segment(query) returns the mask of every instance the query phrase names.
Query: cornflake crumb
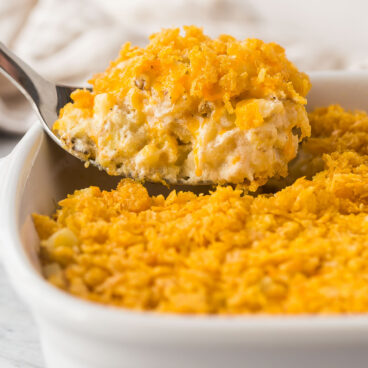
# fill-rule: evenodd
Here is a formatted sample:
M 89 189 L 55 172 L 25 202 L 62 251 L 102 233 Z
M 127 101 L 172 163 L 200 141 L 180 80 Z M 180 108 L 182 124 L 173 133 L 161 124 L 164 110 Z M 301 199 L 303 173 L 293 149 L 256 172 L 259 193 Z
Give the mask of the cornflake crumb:
M 162 196 L 150 197 L 142 185 L 128 179 L 121 181 L 116 190 L 108 192 L 95 187 L 79 190 L 61 202 L 54 221 L 46 216 L 35 215 L 35 224 L 42 240 L 40 257 L 48 280 L 63 290 L 92 301 L 139 310 L 163 312 L 203 314 L 241 314 L 256 313 L 287 314 L 312 313 L 359 313 L 368 311 L 368 155 L 368 118 L 365 112 L 348 112 L 336 105 L 311 112 L 312 138 L 304 144 L 313 159 L 322 159 L 322 170 L 311 179 L 299 178 L 291 185 L 272 195 L 250 196 L 242 191 L 227 187 L 218 187 L 212 194 L 199 196 L 189 193 L 172 191 L 166 199 Z

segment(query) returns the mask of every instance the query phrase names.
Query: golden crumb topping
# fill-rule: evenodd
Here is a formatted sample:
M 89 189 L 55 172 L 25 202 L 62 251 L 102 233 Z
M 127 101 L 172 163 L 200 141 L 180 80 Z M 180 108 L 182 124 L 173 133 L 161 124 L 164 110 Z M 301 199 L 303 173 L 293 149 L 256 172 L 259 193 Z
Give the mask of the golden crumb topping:
M 212 314 L 271 313 L 293 314 L 306 313 L 356 313 L 368 311 L 368 158 L 366 150 L 368 143 L 368 116 L 363 112 L 347 112 L 337 105 L 311 112 L 312 136 L 309 142 L 321 140 L 327 143 L 329 153 L 323 155 L 314 150 L 314 157 L 323 158 L 322 170 L 310 180 L 302 177 L 286 188 L 274 194 L 252 196 L 231 187 L 219 187 L 207 196 L 173 191 L 166 199 L 162 196 L 150 196 L 142 185 L 130 180 L 122 180 L 115 191 L 103 191 L 96 187 L 79 190 L 60 202 L 60 207 L 53 218 L 39 215 L 34 216 L 36 227 L 42 240 L 40 256 L 45 277 L 56 286 L 79 297 L 106 304 L 141 310 L 151 310 L 159 312 Z
M 310 88 L 310 82 L 306 74 L 299 72 L 291 62 L 286 58 L 284 49 L 275 43 L 266 43 L 257 39 L 250 39 L 239 41 L 228 35 L 223 35 L 216 39 L 212 39 L 205 35 L 201 29 L 194 26 L 184 27 L 185 34 L 181 36 L 179 28 L 164 30 L 151 36 L 147 48 L 133 47 L 127 42 L 122 48 L 118 57 L 105 72 L 96 75 L 90 82 L 93 86 L 95 93 L 111 93 L 119 98 L 126 96 L 131 89 L 135 86 L 142 90 L 151 88 L 159 95 L 169 94 L 174 103 L 183 94 L 209 101 L 223 101 L 230 113 L 236 106 L 236 99 L 276 97 L 282 99 L 291 99 L 297 102 L 305 103 L 305 97 Z
M 368 117 L 366 112 L 357 110 L 352 112 L 346 111 L 339 105 L 329 105 L 331 106 L 319 108 L 309 114 L 310 123 L 313 131 L 313 136 L 306 140 L 303 144 L 304 149 L 309 152 L 314 152 L 318 154 L 325 153 L 329 153 L 335 151 L 343 152 L 347 150 L 352 150 L 364 155 L 368 154 Z
M 285 179 L 273 181 L 272 186 L 277 189 L 291 183 L 297 178 L 303 176 L 310 178 L 315 174 L 323 169 L 324 163 L 322 158 L 324 154 L 329 154 L 333 152 L 337 152 L 342 153 L 348 151 L 354 151 L 361 155 L 368 155 L 368 117 L 366 112 L 357 110 L 355 111 L 347 111 L 338 105 L 329 105 L 331 106 L 318 108 L 308 114 L 312 132 L 312 136 L 304 140 L 300 146 L 297 159 L 292 161 L 289 167 L 289 174 Z

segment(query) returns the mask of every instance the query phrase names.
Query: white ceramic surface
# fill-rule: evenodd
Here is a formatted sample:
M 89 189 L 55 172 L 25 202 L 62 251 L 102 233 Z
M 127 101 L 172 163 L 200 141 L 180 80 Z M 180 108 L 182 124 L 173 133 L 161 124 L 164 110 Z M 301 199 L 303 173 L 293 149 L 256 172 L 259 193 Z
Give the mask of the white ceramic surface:
M 45 368 L 41 352 L 38 331 L 34 321 L 31 316 L 26 305 L 16 296 L 8 280 L 0 258 L 0 368 Z M 8 154 L 20 140 L 20 137 L 7 135 L 0 131 L 0 158 Z M 0 182 L 4 179 L 0 177 Z M 1 238 L 0 240 L 0 249 L 1 247 Z
M 234 368 L 252 367 L 259 368 L 319 367 L 323 368 L 364 367 L 368 358 L 368 315 L 327 317 L 305 316 L 294 317 L 274 316 L 205 317 L 166 315 L 143 313 L 106 307 L 81 300 L 68 295 L 46 283 L 39 274 L 37 256 L 37 239 L 30 216 L 32 212 L 50 213 L 54 210 L 56 201 L 74 189 L 93 184 L 108 188 L 116 184 L 117 179 L 97 172 L 95 168 L 84 169 L 81 163 L 66 154 L 46 138 L 39 125 L 35 125 L 26 135 L 10 156 L 0 162 L 0 176 L 5 179 L 0 183 L 0 234 L 2 241 L 1 252 L 13 285 L 21 297 L 30 308 L 40 329 L 41 341 L 48 368 L 215 368 L 227 366 Z M 342 73 L 312 73 L 313 88 L 308 101 L 311 107 L 333 103 L 341 103 L 344 107 L 368 109 L 368 73 Z

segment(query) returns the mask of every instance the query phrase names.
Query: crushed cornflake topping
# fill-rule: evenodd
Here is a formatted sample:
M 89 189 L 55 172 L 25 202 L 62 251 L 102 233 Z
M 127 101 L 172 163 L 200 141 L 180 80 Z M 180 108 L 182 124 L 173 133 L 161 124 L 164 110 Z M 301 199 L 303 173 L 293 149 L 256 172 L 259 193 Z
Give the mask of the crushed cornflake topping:
M 157 93 L 163 95 L 168 92 L 173 102 L 185 93 L 192 97 L 213 101 L 223 101 L 231 114 L 235 106 L 235 100 L 249 98 L 266 98 L 274 96 L 280 99 L 290 99 L 299 103 L 306 103 L 305 97 L 310 88 L 310 83 L 307 75 L 298 71 L 294 65 L 286 58 L 284 49 L 276 43 L 266 43 L 257 39 L 250 39 L 239 41 L 228 35 L 222 35 L 216 39 L 211 39 L 203 33 L 202 29 L 194 26 L 184 26 L 185 35 L 181 35 L 179 28 L 163 30 L 150 36 L 150 42 L 146 48 L 132 47 L 130 43 L 126 43 L 122 48 L 118 57 L 105 72 L 98 74 L 90 81 L 96 94 L 110 92 L 121 98 L 125 96 L 134 85 L 141 89 L 153 88 Z
M 310 313 L 359 313 L 368 311 L 368 155 L 368 118 L 365 112 L 348 112 L 336 105 L 311 112 L 312 136 L 308 142 L 311 160 L 318 158 L 323 159 L 321 170 L 311 180 L 301 177 L 291 185 L 274 194 L 253 196 L 230 187 L 219 187 L 208 196 L 173 191 L 166 199 L 162 196 L 150 196 L 142 185 L 130 180 L 122 180 L 117 189 L 109 192 L 93 187 L 77 191 L 60 202 L 60 208 L 53 219 L 39 215 L 34 216 L 35 225 L 42 240 L 40 256 L 46 278 L 56 286 L 79 297 L 106 304 L 141 310 L 163 312 L 211 314 L 276 313 L 287 314 Z M 328 153 L 321 153 L 321 146 L 327 147 Z

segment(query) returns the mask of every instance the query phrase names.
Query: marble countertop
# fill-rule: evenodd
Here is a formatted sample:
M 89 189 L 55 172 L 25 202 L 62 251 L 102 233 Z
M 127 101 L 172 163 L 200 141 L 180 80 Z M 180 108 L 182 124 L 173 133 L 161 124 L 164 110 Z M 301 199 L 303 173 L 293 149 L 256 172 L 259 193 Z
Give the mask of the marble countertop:
M 11 287 L 0 260 L 0 368 L 45 368 L 42 356 L 37 329 L 30 313 L 14 292 Z M 0 133 L 0 157 L 9 153 L 20 138 L 6 135 Z

